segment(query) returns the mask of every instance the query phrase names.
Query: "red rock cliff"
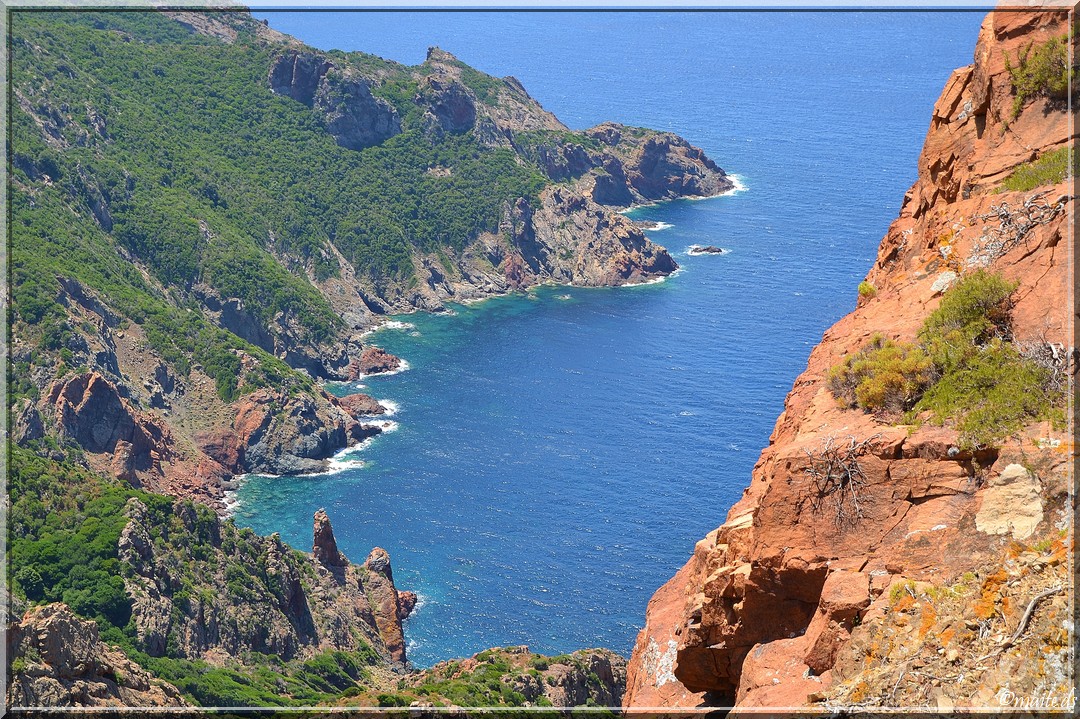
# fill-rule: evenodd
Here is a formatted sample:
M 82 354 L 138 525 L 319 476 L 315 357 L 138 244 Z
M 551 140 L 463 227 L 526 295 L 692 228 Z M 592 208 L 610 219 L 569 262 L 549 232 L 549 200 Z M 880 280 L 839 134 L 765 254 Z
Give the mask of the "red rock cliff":
M 947 427 L 889 425 L 857 409 L 840 408 L 825 383 L 828 370 L 878 332 L 894 340 L 911 340 L 955 278 L 982 266 L 1020 284 L 1014 295 L 1013 330 L 1016 341 L 1036 341 L 1071 354 L 1072 335 L 1070 259 L 1074 251 L 1069 219 L 1074 205 L 1070 180 L 1021 192 L 998 191 L 1013 170 L 1073 141 L 1073 122 L 1063 100 L 1045 96 L 1026 98 L 1014 118 L 1015 91 L 1005 61 L 1015 65 L 1024 48 L 1067 35 L 1066 12 L 997 12 L 989 13 L 979 35 L 973 64 L 954 71 L 935 106 L 915 182 L 883 241 L 867 279 L 877 291 L 825 333 L 793 387 L 741 500 L 729 511 L 726 522 L 697 543 L 690 561 L 653 596 L 628 669 L 627 707 L 671 707 L 710 704 L 793 707 L 829 699 L 841 689 L 848 704 L 869 701 L 875 688 L 869 672 L 884 672 L 904 658 L 910 689 L 901 670 L 888 676 L 894 692 L 876 703 L 917 702 L 938 707 L 991 704 L 996 688 L 1033 670 L 1020 650 L 1049 657 L 1028 633 L 1007 642 L 1039 580 L 1052 582 L 1070 539 L 1070 440 L 1041 422 L 976 457 L 960 449 L 957 432 Z M 857 528 L 841 526 L 816 508 L 807 452 L 819 455 L 827 443 L 856 446 L 866 479 Z M 994 630 L 995 617 L 957 615 L 957 627 L 944 628 L 924 587 L 951 586 L 970 570 L 972 587 L 1008 620 Z M 915 670 L 940 656 L 962 668 L 935 683 Z M 1060 590 L 1040 599 L 1032 626 L 1052 610 L 1064 619 L 1068 601 Z M 995 641 L 981 661 L 950 648 L 946 640 L 971 635 L 968 646 Z M 1023 550 L 1042 537 L 1046 552 L 1022 567 Z M 1025 233 L 1025 202 L 1047 207 Z M 908 627 L 900 605 L 922 608 L 921 620 Z M 980 570 L 997 565 L 1010 578 L 996 583 Z M 887 652 L 873 643 L 887 634 L 892 644 Z M 1000 591 L 1002 584 L 1017 587 L 1015 595 Z M 897 602 L 906 588 L 913 600 Z M 1005 214 L 1015 223 L 1003 228 Z

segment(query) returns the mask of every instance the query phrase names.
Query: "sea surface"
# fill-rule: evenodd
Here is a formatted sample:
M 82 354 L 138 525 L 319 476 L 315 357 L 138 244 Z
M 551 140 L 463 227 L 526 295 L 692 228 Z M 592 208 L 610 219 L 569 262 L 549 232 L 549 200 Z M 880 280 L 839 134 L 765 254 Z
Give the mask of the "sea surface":
M 690 556 L 695 542 L 719 524 L 739 496 L 783 406 L 783 399 L 824 329 L 854 307 L 857 287 L 916 173 L 916 163 L 934 102 L 953 68 L 970 63 L 982 15 L 970 12 L 433 12 L 255 12 L 258 17 L 316 47 L 370 52 L 408 64 L 422 63 L 428 45 L 437 45 L 487 73 L 518 77 L 533 97 L 575 129 L 608 120 L 678 132 L 736 176 L 745 190 L 715 199 L 673 202 L 634 210 L 633 217 L 666 223 L 649 237 L 669 248 L 682 270 L 661 284 L 608 289 L 550 288 L 453 308 L 454 315 L 410 315 L 370 340 L 407 360 L 407 372 L 364 379 L 364 391 L 394 403 L 396 430 L 374 439 L 351 457 L 362 462 L 335 474 L 293 478 L 250 477 L 237 494 L 236 521 L 310 549 L 313 512 L 326 507 L 342 551 L 359 563 L 376 544 L 390 551 L 397 585 L 419 592 L 422 603 L 406 624 L 409 658 L 419 667 L 501 645 L 522 644 L 549 654 L 602 645 L 628 655 L 651 596 Z M 730 252 L 716 256 L 688 256 L 692 245 L 720 245 Z

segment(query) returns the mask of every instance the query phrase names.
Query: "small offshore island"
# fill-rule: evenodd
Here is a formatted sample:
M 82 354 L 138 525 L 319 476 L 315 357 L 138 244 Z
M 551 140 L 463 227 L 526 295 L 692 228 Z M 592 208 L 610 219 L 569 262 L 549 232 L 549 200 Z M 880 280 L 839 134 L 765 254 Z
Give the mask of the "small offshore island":
M 782 243 L 757 255 L 729 232 L 734 252 L 679 233 L 680 219 L 643 219 L 627 208 L 730 193 L 739 183 L 679 135 L 607 122 L 575 132 L 538 104 L 517 79 L 486 76 L 437 47 L 413 67 L 360 52 L 319 51 L 241 12 L 24 12 L 11 13 L 11 338 L 7 707 L 56 707 L 439 707 L 795 707 L 832 712 L 871 707 L 986 707 L 1019 695 L 1067 701 L 1075 636 L 1067 557 L 1074 548 L 1067 393 L 1077 365 L 1069 309 L 1071 127 L 1060 77 L 1068 77 L 1066 13 L 991 12 L 983 23 L 973 64 L 954 71 L 934 108 L 917 174 L 864 282 L 852 290 L 785 400 L 773 433 L 724 523 L 681 554 L 690 559 L 651 599 L 630 658 L 600 647 L 546 657 L 523 646 L 501 646 L 419 669 L 410 662 L 406 620 L 425 603 L 378 545 L 348 558 L 338 543 L 350 503 L 376 500 L 359 491 L 302 517 L 303 532 L 238 527 L 226 502 L 241 474 L 286 484 L 333 469 L 335 456 L 392 428 L 399 407 L 379 394 L 385 378 L 431 358 L 396 355 L 395 338 L 372 334 L 402 312 L 450 313 L 479 300 L 531 290 L 551 313 L 549 326 L 579 345 L 602 344 L 591 327 L 575 336 L 563 311 L 583 307 L 606 321 L 614 317 L 605 288 L 654 284 L 680 269 L 671 254 L 644 234 L 666 230 L 702 260 L 666 286 L 614 292 L 630 303 L 689 278 L 709 292 L 744 260 L 780 276 Z M 651 353 L 662 372 L 603 377 L 654 413 L 671 387 L 697 380 L 641 327 L 661 323 L 657 302 L 635 326 L 635 350 Z M 452 317 L 497 327 L 482 311 L 523 312 L 512 297 Z M 719 512 L 732 505 L 709 486 L 680 501 Z M 637 424 L 692 422 L 703 407 L 689 404 Z M 575 452 L 569 428 L 550 428 L 548 452 Z M 799 313 L 802 285 L 762 321 Z M 792 376 L 762 365 L 756 383 L 789 385 Z M 518 363 L 545 363 L 537 346 L 522 342 Z M 702 321 L 726 321 L 729 308 L 708 304 Z M 585 360 L 556 370 L 577 378 L 590 368 Z M 434 317 L 419 314 L 411 330 L 434 328 Z M 626 551 L 595 536 L 595 552 Z M 555 574 L 576 557 L 556 551 Z

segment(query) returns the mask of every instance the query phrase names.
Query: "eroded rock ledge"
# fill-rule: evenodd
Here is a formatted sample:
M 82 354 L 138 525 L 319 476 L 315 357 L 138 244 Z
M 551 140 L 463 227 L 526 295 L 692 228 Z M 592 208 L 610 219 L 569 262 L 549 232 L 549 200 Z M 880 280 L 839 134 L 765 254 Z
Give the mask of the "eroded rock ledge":
M 953 72 L 937 104 L 919 163 L 919 177 L 884 240 L 867 279 L 876 292 L 859 299 L 857 308 L 826 332 L 797 380 L 746 488 L 724 523 L 698 543 L 689 562 L 652 597 L 629 666 L 625 706 L 671 707 L 734 703 L 738 707 L 829 707 L 871 702 L 932 707 L 997 706 L 993 693 L 1002 686 L 1029 688 L 1071 686 L 1062 642 L 1053 628 L 1072 616 L 1066 597 L 1047 598 L 1031 621 L 1038 628 L 1010 643 L 979 636 L 978 627 L 1016 627 L 1030 598 L 1068 581 L 1063 563 L 1071 517 L 1069 437 L 1046 422 L 1032 424 L 997 448 L 974 456 L 961 450 L 958 434 L 948 428 L 892 426 L 860 411 L 840 408 L 824 382 L 830 368 L 877 333 L 909 342 L 960 271 L 984 266 L 1018 284 L 1011 316 L 1017 341 L 1047 342 L 1071 353 L 1069 260 L 1074 250 L 1066 211 L 1033 228 L 1025 240 L 987 255 L 984 240 L 997 224 L 992 206 L 1019 206 L 1038 191 L 1067 204 L 1072 201 L 1070 181 L 1022 192 L 995 192 L 1014 169 L 1074 140 L 1073 124 L 1061 102 L 1049 97 L 1032 97 L 1012 119 L 1014 92 L 1004 60 L 1068 31 L 1065 13 L 995 11 L 985 18 L 972 65 Z M 808 471 L 811 457 L 831 441 L 859 445 L 857 460 L 866 476 L 856 524 L 838 522 Z M 911 674 L 929 666 L 938 674 Z M 975 661 L 985 652 L 994 662 Z

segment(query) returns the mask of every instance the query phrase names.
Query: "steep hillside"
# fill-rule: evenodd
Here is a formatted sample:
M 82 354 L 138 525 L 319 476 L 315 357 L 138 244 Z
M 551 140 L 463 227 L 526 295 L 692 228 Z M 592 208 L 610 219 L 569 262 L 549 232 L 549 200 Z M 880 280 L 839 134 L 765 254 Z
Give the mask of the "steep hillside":
M 407 661 L 404 622 L 417 603 L 416 594 L 396 588 L 388 553 L 375 547 L 361 566 L 350 562 L 338 549 L 329 517 L 321 509 L 314 516 L 311 554 L 285 546 L 276 534 L 264 538 L 221 519 L 200 503 L 135 490 L 121 480 L 103 477 L 81 466 L 77 452 L 61 459 L 45 459 L 16 446 L 12 455 L 9 561 L 12 568 L 8 639 L 8 707 L 290 706 L 337 705 L 347 706 L 456 705 L 552 706 L 619 703 L 625 687 L 625 660 L 605 650 L 588 650 L 554 658 L 533 654 L 524 647 L 492 651 L 418 672 Z
M 318 51 L 262 25 L 245 12 L 26 12 L 12 12 L 10 455 L 8 701 L 11 706 L 289 706 L 318 704 L 485 703 L 516 705 L 619 702 L 625 685 L 625 662 L 601 649 L 552 659 L 510 648 L 420 674 L 408 664 L 403 624 L 417 597 L 396 589 L 387 553 L 376 547 L 360 566 L 340 555 L 326 514 L 315 515 L 311 555 L 221 519 L 222 496 L 234 475 L 253 471 L 281 474 L 319 471 L 337 450 L 381 432 L 384 407 L 364 394 L 337 399 L 321 383 L 397 369 L 400 360 L 368 344 L 363 334 L 390 312 L 441 309 L 444 302 L 501 294 L 547 281 L 592 286 L 635 283 L 671 273 L 676 263 L 617 210 L 634 203 L 725 192 L 733 183 L 700 150 L 671 134 L 611 124 L 573 133 L 533 100 L 516 80 L 488 77 L 435 47 L 420 66 L 407 67 L 366 54 Z
M 246 472 L 299 473 L 320 470 L 335 451 L 382 430 L 362 406 L 341 403 L 320 389 L 315 380 L 348 380 L 387 368 L 393 358 L 374 358 L 362 334 L 389 312 L 441 309 L 444 302 L 504 293 L 546 281 L 592 286 L 631 283 L 669 274 L 677 265 L 616 209 L 635 203 L 724 192 L 733 184 L 701 151 L 675 135 L 611 124 L 573 133 L 531 98 L 517 80 L 492 78 L 434 47 L 423 64 L 411 68 L 362 53 L 322 52 L 271 30 L 244 12 L 102 13 L 15 12 L 12 16 L 12 357 L 10 382 L 17 443 L 69 442 L 82 448 L 93 467 L 149 489 L 217 504 L 228 477 Z
M 977 41 L 974 64 L 954 71 L 934 109 L 915 183 L 883 241 L 876 262 L 858 291 L 857 308 L 826 332 L 797 380 L 742 497 L 719 528 L 698 543 L 689 562 L 652 599 L 628 669 L 627 706 L 735 705 L 739 707 L 1008 706 L 1017 698 L 1067 695 L 1072 684 L 1073 608 L 1067 558 L 1073 548 L 1072 441 L 1064 423 L 1075 362 L 1070 267 L 1075 250 L 1072 228 L 1074 119 L 1067 111 L 1069 19 L 1065 12 L 990 12 Z

